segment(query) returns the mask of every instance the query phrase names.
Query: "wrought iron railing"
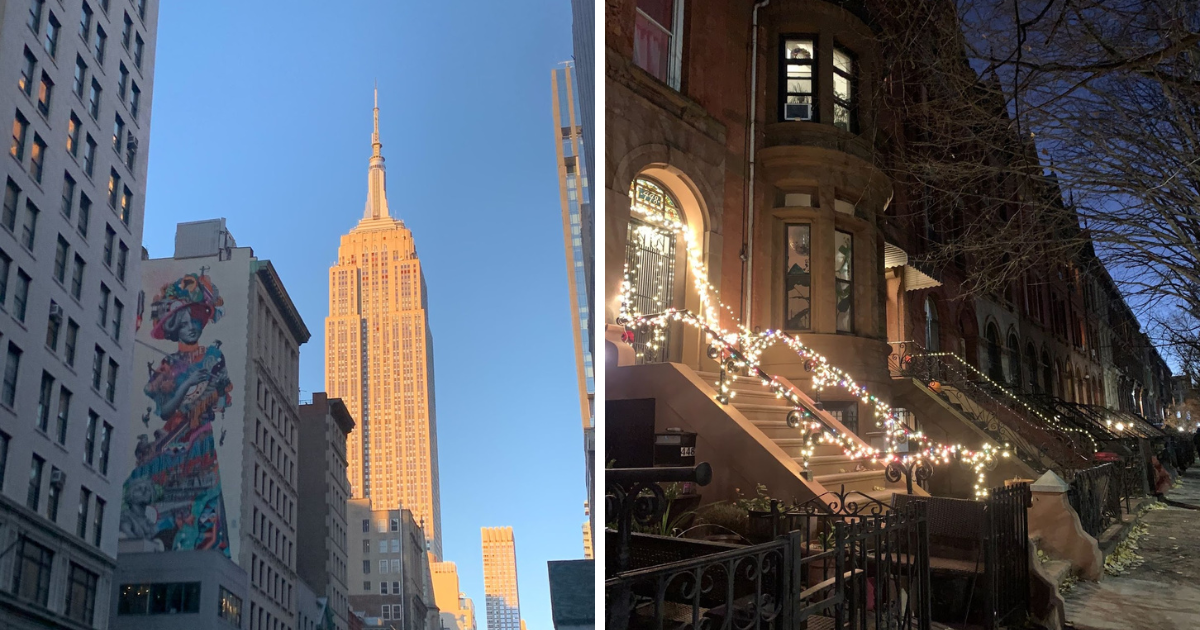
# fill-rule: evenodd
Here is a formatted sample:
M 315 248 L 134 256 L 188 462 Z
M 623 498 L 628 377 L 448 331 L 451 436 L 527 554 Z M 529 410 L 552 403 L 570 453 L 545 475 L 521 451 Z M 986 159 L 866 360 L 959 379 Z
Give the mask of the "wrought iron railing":
M 608 629 L 679 627 L 737 629 L 778 628 L 792 630 L 816 627 L 853 630 L 888 628 L 899 630 L 928 630 L 931 621 L 924 505 L 918 504 L 890 511 L 876 501 L 869 509 L 845 511 L 841 507 L 858 503 L 843 500 L 818 498 L 782 513 L 774 503 L 772 521 L 796 528 L 764 543 L 617 573 L 605 580 Z M 634 537 L 635 544 L 647 537 Z
M 1036 471 L 1054 470 L 1060 473 L 1088 465 L 1088 454 L 1095 451 L 1066 431 L 1054 426 L 1050 420 L 1040 415 L 1023 400 L 1004 387 L 997 385 L 976 368 L 953 353 L 927 353 L 916 342 L 892 342 L 898 348 L 889 361 L 894 374 L 914 378 L 931 388 L 977 427 L 999 443 L 1012 445 L 1014 455 Z
M 1070 481 L 1068 496 L 1071 505 L 1078 515 L 1084 531 L 1095 538 L 1099 538 L 1104 531 L 1116 521 L 1120 520 L 1124 493 L 1125 511 L 1129 510 L 1128 494 L 1130 486 L 1125 483 L 1125 466 L 1112 463 L 1107 463 L 1091 468 L 1075 472 Z
M 991 489 L 982 501 L 976 501 L 939 497 L 923 497 L 896 495 L 897 504 L 924 503 L 927 507 L 931 572 L 938 574 L 948 573 L 955 577 L 970 576 L 971 589 L 963 606 L 963 619 L 944 618 L 952 614 L 949 610 L 941 611 L 942 621 L 964 623 L 973 615 L 987 628 L 994 629 L 1003 626 L 1018 626 L 1024 621 L 1029 609 L 1028 507 L 1032 504 L 1029 484 L 1021 483 L 1006 487 Z M 972 602 L 982 602 L 981 609 L 972 609 Z M 983 588 L 978 596 L 975 588 Z
M 735 375 L 758 379 L 764 383 L 770 383 L 777 380 L 775 376 L 767 373 L 747 358 L 741 348 L 725 339 L 718 331 L 697 318 L 692 322 L 709 340 L 713 347 L 720 347 L 720 353 L 714 356 L 710 353 L 709 358 L 718 362 L 718 400 L 725 405 L 731 400 L 727 387 Z M 822 429 L 839 438 L 844 438 L 864 450 L 872 448 L 856 434 L 834 425 L 826 420 L 827 411 L 801 403 L 815 421 L 821 425 Z M 668 322 L 674 319 L 694 316 L 689 310 L 672 311 L 638 316 L 639 321 L 646 322 L 662 318 Z M 618 323 L 626 326 L 630 323 L 619 318 Z M 932 462 L 928 466 L 932 472 Z

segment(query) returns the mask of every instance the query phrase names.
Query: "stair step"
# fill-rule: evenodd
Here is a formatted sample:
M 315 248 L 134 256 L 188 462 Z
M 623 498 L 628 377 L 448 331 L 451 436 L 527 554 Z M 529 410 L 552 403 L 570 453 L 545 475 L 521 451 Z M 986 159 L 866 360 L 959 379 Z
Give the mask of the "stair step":
M 871 471 L 872 463 L 853 460 L 842 454 L 835 455 L 815 455 L 807 459 L 807 465 L 803 457 L 794 457 L 793 459 L 807 470 L 813 473 L 815 478 L 832 475 Z M 856 470 L 860 463 L 867 467 L 865 471 Z
M 1052 560 L 1042 565 L 1043 569 L 1050 577 L 1053 584 L 1060 586 L 1066 578 L 1070 575 L 1071 569 L 1071 562 L 1064 560 Z
M 816 476 L 815 479 L 828 489 L 837 487 L 844 484 L 877 478 L 883 480 L 885 475 L 884 470 L 880 469 L 870 470 L 822 475 Z M 879 485 L 887 485 L 883 483 Z

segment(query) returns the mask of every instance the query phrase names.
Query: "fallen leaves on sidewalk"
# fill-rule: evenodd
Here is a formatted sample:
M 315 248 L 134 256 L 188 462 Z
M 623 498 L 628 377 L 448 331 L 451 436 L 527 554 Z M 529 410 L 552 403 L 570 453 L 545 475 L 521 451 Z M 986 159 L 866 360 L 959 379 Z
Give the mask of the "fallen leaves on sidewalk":
M 1126 539 L 1116 546 L 1112 553 L 1105 560 L 1105 571 L 1107 575 L 1118 576 L 1131 568 L 1138 566 L 1144 562 L 1144 558 L 1138 553 L 1138 540 L 1148 533 L 1148 526 L 1143 523 L 1138 523 L 1132 527 Z

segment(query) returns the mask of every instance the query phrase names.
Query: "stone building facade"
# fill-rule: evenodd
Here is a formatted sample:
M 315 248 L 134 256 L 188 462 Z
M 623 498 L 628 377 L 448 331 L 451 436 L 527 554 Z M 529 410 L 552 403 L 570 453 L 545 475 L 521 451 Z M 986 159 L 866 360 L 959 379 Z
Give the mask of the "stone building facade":
M 158 22 L 158 0 L 119 2 L 35 0 L 0 4 L 0 112 L 12 129 L 9 156 L 0 167 L 0 183 L 5 189 L 0 220 L 0 359 L 4 385 L 0 386 L 0 549 L 10 550 L 0 556 L 0 618 L 15 628 L 107 628 L 120 515 L 121 484 L 128 472 L 118 450 L 130 440 L 138 412 L 123 384 L 140 371 L 134 361 L 134 313 L 138 304 L 141 250 Z

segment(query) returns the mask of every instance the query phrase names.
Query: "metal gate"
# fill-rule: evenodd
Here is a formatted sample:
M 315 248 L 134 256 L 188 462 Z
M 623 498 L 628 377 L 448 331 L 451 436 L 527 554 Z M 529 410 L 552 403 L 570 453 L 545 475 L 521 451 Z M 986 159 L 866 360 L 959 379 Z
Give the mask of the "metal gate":
M 626 265 L 630 287 L 627 297 L 629 314 L 644 315 L 659 313 L 674 305 L 675 257 L 676 235 L 673 231 L 632 219 L 629 223 L 626 253 Z M 634 334 L 633 346 L 635 350 L 638 364 L 667 362 L 670 355 L 670 328 L 656 326 L 637 329 Z

